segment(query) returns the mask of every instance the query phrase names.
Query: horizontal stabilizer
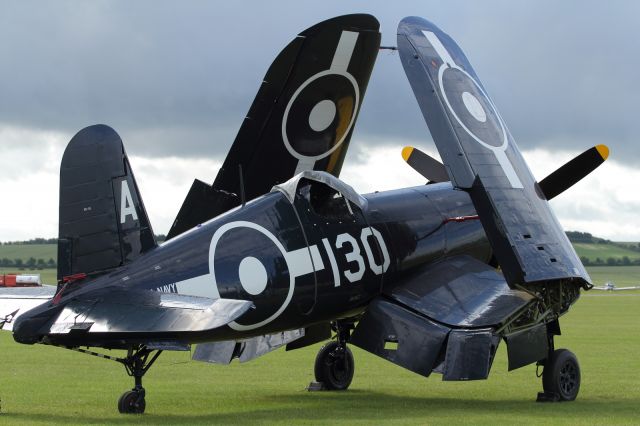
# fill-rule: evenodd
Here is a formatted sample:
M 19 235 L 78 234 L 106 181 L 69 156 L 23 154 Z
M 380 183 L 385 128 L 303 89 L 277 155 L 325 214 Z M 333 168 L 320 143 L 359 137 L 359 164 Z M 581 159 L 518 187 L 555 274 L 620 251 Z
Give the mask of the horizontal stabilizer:
M 444 165 L 435 159 L 421 151 L 413 147 L 408 146 L 403 148 L 402 153 L 403 159 L 415 170 L 431 182 L 436 183 L 445 182 L 450 180 L 448 174 Z
M 587 273 L 535 181 L 503 120 L 460 47 L 434 24 L 421 18 L 411 17 L 402 20 L 398 28 L 398 48 L 404 69 L 454 187 L 468 191 L 494 253 L 508 283 L 512 287 L 522 284 L 569 280 L 588 289 L 590 279 Z
M 598 145 L 587 150 L 562 166 L 538 183 L 540 188 L 547 200 L 551 200 L 578 182 L 602 164 L 608 158 L 609 150 L 606 145 Z
M 121 338 L 134 334 L 153 334 L 155 341 L 159 335 L 166 334 L 203 332 L 223 326 L 237 319 L 250 309 L 253 303 L 249 301 L 226 299 L 214 299 L 169 293 L 163 293 L 147 290 L 133 291 L 108 289 L 110 291 L 92 292 L 86 297 L 79 296 L 67 304 L 47 331 L 52 334 L 66 334 L 72 332 L 101 333 L 117 335 Z

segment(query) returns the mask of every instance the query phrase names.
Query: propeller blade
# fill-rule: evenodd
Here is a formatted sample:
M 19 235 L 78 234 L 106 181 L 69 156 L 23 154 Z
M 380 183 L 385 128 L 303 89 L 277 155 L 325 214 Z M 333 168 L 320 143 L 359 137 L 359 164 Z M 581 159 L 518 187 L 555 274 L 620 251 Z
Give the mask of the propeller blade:
M 609 150 L 606 145 L 598 145 L 587 150 L 562 166 L 542 180 L 538 184 L 542 192 L 549 201 L 572 186 L 590 173 L 603 163 L 608 158 Z
M 435 159 L 414 147 L 407 146 L 402 149 L 402 157 L 411 167 L 431 182 L 437 183 L 451 181 L 444 165 Z

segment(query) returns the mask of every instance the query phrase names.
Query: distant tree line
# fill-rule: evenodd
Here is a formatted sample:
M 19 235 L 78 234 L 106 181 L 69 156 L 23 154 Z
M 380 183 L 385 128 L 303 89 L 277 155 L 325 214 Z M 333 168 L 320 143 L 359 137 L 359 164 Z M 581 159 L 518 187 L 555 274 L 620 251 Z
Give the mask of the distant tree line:
M 0 242 L 1 245 L 23 245 L 46 244 L 57 244 L 57 238 L 35 238 L 30 240 L 22 241 L 16 241 Z
M 0 242 L 0 245 L 24 245 L 47 244 L 57 244 L 58 240 L 57 238 L 35 238 L 30 240 L 18 241 L 14 241 Z M 158 234 L 154 236 L 158 242 L 163 242 L 167 239 L 165 234 Z
M 612 241 L 603 238 L 595 237 L 590 233 L 586 232 L 572 231 L 567 231 L 566 234 L 571 243 L 580 243 L 603 244 L 612 244 Z
M 633 242 L 614 242 L 610 240 L 596 237 L 591 234 L 587 232 L 567 231 L 566 234 L 571 243 L 577 243 L 604 244 L 610 244 L 622 248 L 637 252 L 640 252 L 640 242 L 637 243 Z
M 0 267 L 5 268 L 14 268 L 20 270 L 28 269 L 32 270 L 37 269 L 39 270 L 47 268 L 57 268 L 57 262 L 53 258 L 49 258 L 49 261 L 42 258 L 37 258 L 31 257 L 25 260 L 19 258 L 15 259 L 4 258 L 0 259 Z
M 592 260 L 584 256 L 581 256 L 580 259 L 584 266 L 640 266 L 640 258 L 631 259 L 627 256 L 623 256 L 622 258 L 607 257 L 606 259 L 601 259 L 599 256 Z

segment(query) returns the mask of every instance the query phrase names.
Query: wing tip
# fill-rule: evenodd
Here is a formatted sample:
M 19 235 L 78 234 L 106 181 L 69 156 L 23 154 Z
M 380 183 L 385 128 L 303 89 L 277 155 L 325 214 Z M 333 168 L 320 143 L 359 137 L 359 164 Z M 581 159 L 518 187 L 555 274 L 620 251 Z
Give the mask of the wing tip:
M 410 146 L 405 146 L 402 150 L 402 156 L 405 162 L 408 162 L 410 157 L 413 152 L 414 148 Z

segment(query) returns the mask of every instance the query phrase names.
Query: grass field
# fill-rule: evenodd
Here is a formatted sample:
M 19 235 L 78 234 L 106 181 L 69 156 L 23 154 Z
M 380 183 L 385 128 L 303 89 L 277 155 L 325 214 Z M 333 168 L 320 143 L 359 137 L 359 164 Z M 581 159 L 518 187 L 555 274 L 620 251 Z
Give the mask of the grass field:
M 351 388 L 345 392 L 308 393 L 303 389 L 313 378 L 313 361 L 319 345 L 291 352 L 280 350 L 248 363 L 226 366 L 210 365 L 189 361 L 189 353 L 164 353 L 145 378 L 147 393 L 147 413 L 142 416 L 126 416 L 117 413 L 116 402 L 121 393 L 133 385 L 119 364 L 58 348 L 17 345 L 8 333 L 0 333 L 3 366 L 0 370 L 1 424 L 330 424 L 639 424 L 640 418 L 640 339 L 637 334 L 640 329 L 640 297 L 632 293 L 596 294 L 592 292 L 584 295 L 562 321 L 563 333 L 557 340 L 557 346 L 571 348 L 578 356 L 582 370 L 582 386 L 578 400 L 572 403 L 544 404 L 535 403 L 534 399 L 541 386 L 531 365 L 507 374 L 505 345 L 501 344 L 489 380 L 473 382 L 442 382 L 437 374 L 426 379 L 355 348 L 356 374 Z
M 21 259 L 26 260 L 31 257 L 37 258 L 41 258 L 47 261 L 51 258 L 57 259 L 57 245 L 53 244 L 18 244 L 4 245 L 4 244 L 0 246 L 0 259 L 7 258 L 12 260 L 17 259 Z
M 588 267 L 586 268 L 591 277 L 594 284 L 600 286 L 608 281 L 612 281 L 617 286 L 640 286 L 640 266 L 598 266 L 596 267 Z
M 583 256 L 589 258 L 593 263 L 597 257 L 604 261 L 608 258 L 611 257 L 618 259 L 626 256 L 631 260 L 640 258 L 640 252 L 634 251 L 630 249 L 611 244 L 578 243 L 573 243 L 574 248 L 579 256 Z

